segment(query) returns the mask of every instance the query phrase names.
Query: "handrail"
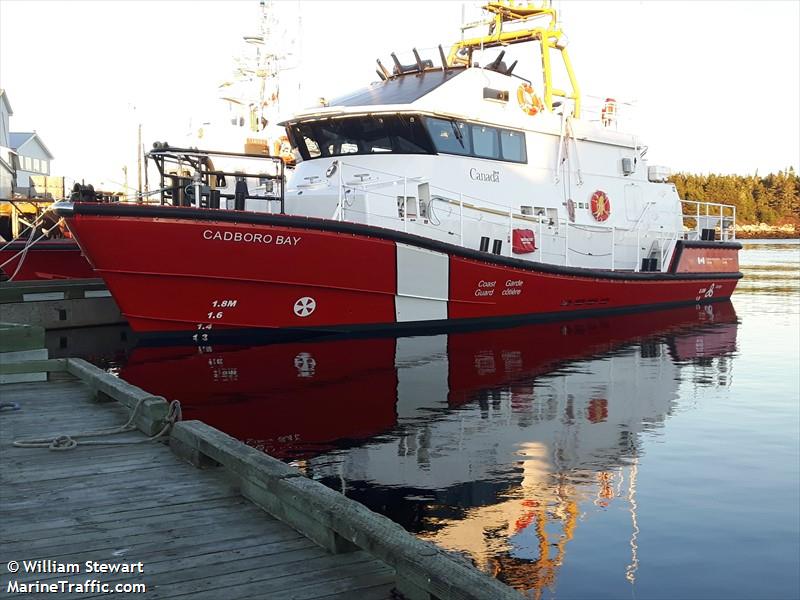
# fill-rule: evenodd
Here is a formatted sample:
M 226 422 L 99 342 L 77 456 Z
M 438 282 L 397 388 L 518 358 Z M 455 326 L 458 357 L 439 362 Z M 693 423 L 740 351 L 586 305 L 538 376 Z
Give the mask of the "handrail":
M 561 257 L 565 265 L 570 265 L 570 254 L 581 253 L 570 240 L 571 231 L 594 232 L 598 234 L 610 234 L 610 250 L 601 254 L 590 252 L 586 255 L 594 258 L 609 256 L 611 270 L 628 269 L 638 272 L 641 267 L 641 243 L 647 240 L 654 254 L 658 249 L 659 268 L 663 271 L 668 268 L 668 259 L 678 239 L 688 237 L 678 228 L 668 231 L 650 228 L 645 224 L 647 215 L 653 210 L 654 202 L 647 202 L 631 227 L 622 227 L 603 224 L 575 224 L 564 218 L 552 218 L 547 215 L 533 215 L 516 212 L 511 207 L 435 185 L 426 177 L 408 177 L 338 160 L 339 199 L 334 214 L 335 219 L 344 219 L 344 210 L 351 210 L 352 203 L 347 203 L 346 191 L 358 191 L 388 198 L 404 198 L 406 207 L 398 206 L 401 210 L 398 216 L 384 214 L 379 217 L 402 222 L 402 231 L 409 232 L 409 222 L 416 227 L 429 227 L 439 232 L 434 206 L 438 202 L 458 208 L 458 215 L 448 212 L 449 219 L 456 219 L 460 245 L 465 246 L 464 223 L 466 218 L 482 221 L 481 215 L 490 215 L 494 218 L 484 222 L 508 229 L 501 237 L 508 237 L 502 254 L 513 255 L 513 231 L 516 224 L 526 223 L 538 227 L 538 240 L 561 240 L 556 243 L 560 248 L 554 253 L 551 241 L 547 250 L 541 247 L 534 250 L 529 260 L 536 258 L 542 263 L 545 255 Z M 735 221 L 735 207 L 729 205 L 691 201 L 680 201 L 698 205 L 697 214 L 704 205 L 707 216 L 726 224 Z M 410 181 L 419 186 L 427 184 L 430 194 L 429 214 L 425 220 L 420 219 L 420 203 L 419 192 L 407 189 Z M 345 183 L 345 166 L 364 174 L 379 174 L 384 178 L 372 179 L 364 177 L 361 181 Z M 403 189 L 387 193 L 379 188 L 398 186 L 402 181 Z M 628 236 L 636 233 L 636 252 L 633 258 L 633 241 L 628 241 Z M 729 240 L 727 228 L 723 228 L 723 240 Z M 682 214 L 684 221 L 697 216 Z M 409 211 L 412 201 L 417 204 L 416 210 Z M 356 213 L 367 215 L 364 211 L 356 209 Z M 711 216 L 715 210 L 722 216 Z M 470 210 L 470 215 L 465 215 L 464 209 Z M 446 231 L 452 236 L 456 231 Z M 620 255 L 622 262 L 617 264 Z
M 714 224 L 713 229 L 719 228 L 721 237 L 724 241 L 736 239 L 736 206 L 727 204 L 681 199 L 682 213 L 682 222 L 685 228 L 687 227 L 687 220 L 696 219 L 694 230 L 700 236 L 703 230 L 709 227 L 702 227 L 701 222 L 705 225 Z M 683 208 L 687 205 L 695 207 L 694 214 L 684 212 Z M 705 207 L 705 214 L 701 214 L 701 207 Z M 713 210 L 719 214 L 712 214 L 712 208 Z

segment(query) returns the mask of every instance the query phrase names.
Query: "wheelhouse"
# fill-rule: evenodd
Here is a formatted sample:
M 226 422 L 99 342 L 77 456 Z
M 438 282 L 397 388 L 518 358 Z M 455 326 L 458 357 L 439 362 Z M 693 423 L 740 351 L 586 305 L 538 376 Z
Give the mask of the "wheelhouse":
M 304 161 L 350 155 L 395 154 L 447 154 L 518 163 L 527 163 L 527 151 L 524 131 L 477 122 L 439 116 L 388 113 L 359 115 L 300 121 L 286 126 L 290 140 Z

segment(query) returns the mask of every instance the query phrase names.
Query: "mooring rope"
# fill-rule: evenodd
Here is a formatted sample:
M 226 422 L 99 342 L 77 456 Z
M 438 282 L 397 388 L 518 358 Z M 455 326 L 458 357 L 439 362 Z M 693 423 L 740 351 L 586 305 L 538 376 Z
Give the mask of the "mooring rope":
M 7 279 L 12 282 L 22 267 L 28 252 L 33 246 L 43 238 L 49 238 L 51 232 L 63 223 L 63 218 L 48 229 L 42 229 L 41 234 L 34 238 L 35 231 L 36 233 L 35 220 L 30 228 L 30 232 L 23 249 L 18 252 L 5 261 L 0 266 L 0 270 L 19 256 L 19 260 L 13 274 Z M 21 235 L 11 241 L 20 240 Z M 4 245 L 2 249 L 5 249 L 11 242 Z M 42 216 L 46 215 L 49 210 L 42 214 Z
M 145 443 L 158 440 L 168 434 L 175 423 L 181 420 L 182 416 L 181 406 L 178 400 L 171 401 L 161 430 L 153 436 L 132 440 L 110 441 L 98 440 L 90 440 L 78 441 L 77 438 L 98 437 L 128 432 L 136 429 L 134 421 L 138 412 L 144 401 L 153 397 L 144 397 L 139 400 L 133 409 L 128 420 L 124 425 L 92 431 L 58 435 L 53 437 L 20 439 L 13 441 L 12 446 L 22 448 L 46 448 L 57 451 L 73 449 L 79 445 L 121 445 Z
M 48 208 L 32 222 L 29 225 L 29 229 L 34 230 L 45 217 L 50 210 L 49 208 Z M 14 242 L 22 239 L 23 234 L 21 234 L 9 240 L 0 247 L 0 250 L 3 250 Z

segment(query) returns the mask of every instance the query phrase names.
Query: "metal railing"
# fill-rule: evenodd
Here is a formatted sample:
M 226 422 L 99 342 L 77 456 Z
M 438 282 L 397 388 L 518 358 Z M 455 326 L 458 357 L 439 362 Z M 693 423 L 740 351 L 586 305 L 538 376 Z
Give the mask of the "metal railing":
M 686 236 L 679 230 L 668 231 L 643 227 L 644 214 L 650 209 L 648 204 L 632 228 L 578 224 L 562 218 L 552 218 L 547 215 L 532 215 L 516 212 L 507 206 L 439 186 L 435 186 L 422 177 L 409 177 L 352 164 L 339 160 L 337 164 L 337 203 L 332 216 L 338 220 L 380 218 L 393 220 L 404 232 L 421 230 L 435 238 L 450 235 L 457 238 L 459 245 L 466 246 L 465 225 L 471 222 L 482 222 L 487 230 L 493 228 L 505 240 L 500 255 L 513 256 L 513 231 L 520 225 L 534 231 L 539 246 L 533 251 L 516 257 L 523 260 L 568 266 L 581 266 L 586 265 L 613 270 L 641 271 L 643 258 L 657 258 L 656 270 L 666 271 L 677 240 Z M 402 202 L 393 216 L 362 211 L 353 207 L 352 193 L 359 192 Z M 458 210 L 454 219 L 452 212 L 448 213 L 452 225 L 457 225 L 456 231 L 442 230 L 436 207 L 438 202 Z M 609 235 L 608 244 L 605 248 L 595 243 L 590 251 L 581 251 L 576 240 L 593 238 L 598 235 Z M 427 213 L 424 217 L 417 187 L 422 184 L 428 185 L 430 197 L 427 201 Z M 349 178 L 345 168 L 356 170 Z M 398 188 L 392 193 L 387 193 L 386 188 Z M 651 249 L 642 254 L 643 244 Z M 711 204 L 728 209 L 733 207 Z
M 732 205 L 688 200 L 681 200 L 684 227 L 690 231 L 694 231 L 701 240 L 709 237 L 708 231 L 719 232 L 721 241 L 732 241 L 736 239 L 736 207 Z

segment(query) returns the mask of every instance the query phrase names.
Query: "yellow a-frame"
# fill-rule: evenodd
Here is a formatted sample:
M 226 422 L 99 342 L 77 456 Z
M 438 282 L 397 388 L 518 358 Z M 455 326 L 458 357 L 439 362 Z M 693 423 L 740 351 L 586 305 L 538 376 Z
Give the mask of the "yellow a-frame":
M 547 5 L 539 7 L 528 4 L 520 4 L 506 0 L 495 0 L 487 3 L 483 8 L 494 15 L 488 35 L 463 40 L 454 44 L 450 50 L 447 61 L 449 66 L 470 65 L 472 52 L 477 49 L 482 49 L 540 40 L 543 78 L 544 84 L 544 105 L 548 110 L 553 111 L 553 96 L 574 100 L 573 117 L 580 117 L 581 101 L 580 90 L 566 48 L 565 36 L 557 24 L 556 10 Z M 572 89 L 571 93 L 553 87 L 550 53 L 551 48 L 560 51 Z M 533 20 L 548 17 L 549 21 L 546 27 L 533 27 L 527 25 Z M 503 24 L 525 24 L 524 28 L 504 31 Z

